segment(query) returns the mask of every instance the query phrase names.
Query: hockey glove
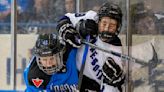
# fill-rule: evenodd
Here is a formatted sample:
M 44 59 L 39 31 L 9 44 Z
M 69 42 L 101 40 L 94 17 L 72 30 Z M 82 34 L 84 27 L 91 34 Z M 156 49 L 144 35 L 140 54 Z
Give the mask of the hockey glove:
M 57 28 L 59 34 L 59 38 L 60 36 L 61 38 L 72 46 L 78 48 L 81 46 L 81 39 L 79 33 L 76 31 L 68 17 L 65 17 L 61 19 L 58 23 Z
M 98 27 L 97 23 L 93 20 L 90 19 L 84 20 L 83 19 L 79 21 L 76 26 L 76 29 L 83 38 L 85 39 L 87 35 L 90 35 L 91 38 L 95 38 L 97 36 L 98 32 Z
M 118 64 L 116 64 L 114 60 L 110 57 L 108 57 L 107 60 L 106 60 L 104 65 L 103 66 L 102 72 L 104 77 L 103 82 L 108 84 L 109 85 L 115 86 L 116 87 L 120 86 L 124 83 L 125 77 L 124 73 L 123 72 L 123 71 Z

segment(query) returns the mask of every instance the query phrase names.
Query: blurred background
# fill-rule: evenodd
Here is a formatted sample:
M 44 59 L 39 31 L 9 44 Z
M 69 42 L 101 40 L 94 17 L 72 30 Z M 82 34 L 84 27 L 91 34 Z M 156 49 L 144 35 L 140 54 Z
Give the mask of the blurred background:
M 12 10 L 13 0 L 0 0 L 0 63 L 0 91 L 7 91 L 5 92 L 14 91 L 18 91 L 22 92 L 25 88 L 25 84 L 23 78 L 23 72 L 26 66 L 27 66 L 32 55 L 32 49 L 35 43 L 38 34 L 43 33 L 56 33 L 56 24 L 60 17 L 62 17 L 66 12 L 73 13 L 85 12 L 91 10 L 97 11 L 102 4 L 107 1 L 119 4 L 123 12 L 123 18 L 122 29 L 120 35 L 119 35 L 122 41 L 124 54 L 126 54 L 142 60 L 148 64 L 147 66 L 142 66 L 139 64 L 133 63 L 124 59 L 127 73 L 127 77 L 124 92 L 164 92 L 164 53 L 163 55 L 164 49 L 164 35 L 164 0 L 16 0 L 15 6 L 17 6 L 16 11 L 16 24 L 14 33 L 11 26 L 15 26 L 12 21 L 13 17 L 12 14 Z

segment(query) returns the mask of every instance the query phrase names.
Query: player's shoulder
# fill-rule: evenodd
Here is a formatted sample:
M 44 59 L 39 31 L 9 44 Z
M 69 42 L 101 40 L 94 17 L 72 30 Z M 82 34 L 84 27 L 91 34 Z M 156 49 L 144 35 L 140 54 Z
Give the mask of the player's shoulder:
M 93 11 L 94 10 L 90 10 L 85 13 L 88 14 L 88 15 L 91 14 L 94 15 L 92 14 L 97 15 L 97 12 Z
M 118 36 L 114 37 L 114 38 L 109 40 L 107 43 L 108 44 L 110 44 L 114 46 L 122 46 L 122 44 L 120 38 Z
M 115 46 L 122 46 L 122 44 L 120 39 L 117 35 L 113 41 L 112 39 L 110 43 Z
M 114 38 L 109 40 L 110 41 L 104 42 L 98 37 L 96 41 L 96 42 L 100 43 L 105 44 L 108 46 L 108 45 L 119 46 L 117 47 L 122 46 L 122 44 L 120 38 L 117 36 L 115 37 Z
M 46 88 L 46 87 L 49 82 L 51 78 L 51 76 L 50 75 L 46 75 L 43 71 L 40 70 L 38 66 L 36 61 L 36 57 L 35 57 L 32 59 L 31 60 L 29 67 L 27 76 L 29 85 L 36 86 L 37 87 L 35 80 L 38 81 L 43 81 L 40 85 L 39 87 L 42 88 Z
M 103 42 L 99 37 L 98 40 L 97 39 L 96 43 L 99 44 L 99 46 L 105 49 L 108 49 L 113 50 L 117 52 L 122 52 L 122 45 L 121 41 L 118 37 L 114 39 L 109 41 L 110 42 Z
M 90 19 L 95 20 L 96 22 L 97 18 L 97 13 L 95 11 L 89 10 L 91 11 L 77 13 L 66 13 L 65 16 L 70 19 L 71 23 L 74 25 L 72 26 L 76 26 L 76 25 L 80 20 L 85 19 L 83 20 Z
M 91 19 L 96 20 L 98 19 L 97 14 L 98 13 L 92 10 L 90 10 L 86 12 L 86 18 L 89 19 L 87 18 Z

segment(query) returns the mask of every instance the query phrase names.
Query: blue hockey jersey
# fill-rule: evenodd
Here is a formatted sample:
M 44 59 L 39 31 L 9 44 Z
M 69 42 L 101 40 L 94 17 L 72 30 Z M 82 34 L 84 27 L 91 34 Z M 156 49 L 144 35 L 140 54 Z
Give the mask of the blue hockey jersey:
M 36 57 L 33 57 L 33 58 L 27 68 L 25 69 L 24 74 L 24 78 L 27 88 L 26 87 L 26 92 L 75 92 L 76 88 L 77 88 L 78 80 L 78 73 L 76 67 L 76 58 L 75 58 L 77 50 L 73 48 L 69 54 L 66 64 L 66 72 L 62 73 L 57 73 L 53 75 L 47 75 L 40 70 L 36 64 Z M 35 67 L 32 66 L 36 65 L 35 66 Z

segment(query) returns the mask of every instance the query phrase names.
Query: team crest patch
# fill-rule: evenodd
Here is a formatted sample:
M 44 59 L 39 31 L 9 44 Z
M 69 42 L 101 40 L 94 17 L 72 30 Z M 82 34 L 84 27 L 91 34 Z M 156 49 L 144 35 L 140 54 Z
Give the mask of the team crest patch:
M 43 82 L 45 80 L 37 78 L 36 79 L 32 79 L 33 84 L 38 88 L 39 88 L 39 87 Z

